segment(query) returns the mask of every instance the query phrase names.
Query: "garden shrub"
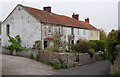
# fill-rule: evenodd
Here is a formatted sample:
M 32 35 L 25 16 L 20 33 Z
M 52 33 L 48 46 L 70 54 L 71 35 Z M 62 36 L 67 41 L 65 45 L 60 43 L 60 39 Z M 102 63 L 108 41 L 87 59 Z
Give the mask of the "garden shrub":
M 89 42 L 85 40 L 79 39 L 77 44 L 75 44 L 71 45 L 71 50 L 74 52 L 81 53 L 79 52 L 84 53 L 88 52 L 88 51 L 90 47 L 90 46 Z
M 43 49 L 43 51 L 50 52 L 58 52 L 56 53 L 63 52 L 58 49 L 54 47 L 50 47 L 50 48 Z
M 30 55 L 30 59 L 34 59 L 34 57 L 32 53 Z
M 89 53 L 91 58 L 92 58 L 94 53 L 95 53 L 95 50 L 93 49 L 89 49 Z
M 106 52 L 107 58 L 112 62 L 110 63 L 114 64 L 114 60 L 116 59 L 117 53 L 116 46 L 120 43 L 120 39 L 118 38 L 120 38 L 119 33 L 120 35 L 120 30 L 115 30 L 117 31 L 113 30 L 109 33 L 109 34 L 107 38 L 106 46 L 107 50 Z
M 120 72 L 114 72 L 113 75 L 113 77 L 120 77 Z
M 104 52 L 105 49 L 105 43 L 104 40 L 90 40 L 89 42 L 93 42 L 96 43 L 96 46 L 94 45 L 93 50 L 95 48 L 95 51 L 103 51 Z M 96 47 L 96 48 L 95 47 Z
M 34 45 L 33 44 L 33 49 L 41 50 L 42 48 L 42 42 L 40 41 L 36 41 Z
M 97 46 L 98 47 L 96 43 L 91 41 L 89 41 L 90 47 L 92 49 L 97 50 Z
M 36 61 L 39 61 L 40 58 L 38 53 L 36 56 Z
M 61 69 L 61 64 L 57 63 L 54 63 L 53 66 L 53 68 L 57 70 Z
M 93 54 L 95 53 L 95 50 L 93 49 L 89 49 L 89 52 Z
M 21 41 L 20 36 L 18 35 L 14 38 L 9 36 L 8 34 L 9 40 L 8 41 L 12 44 L 6 47 L 4 47 L 4 48 L 9 50 L 11 55 L 12 55 L 14 49 L 17 53 L 19 51 L 26 50 L 28 50 L 20 45 Z
M 67 68 L 67 64 L 66 63 L 62 63 L 61 66 L 61 68 Z

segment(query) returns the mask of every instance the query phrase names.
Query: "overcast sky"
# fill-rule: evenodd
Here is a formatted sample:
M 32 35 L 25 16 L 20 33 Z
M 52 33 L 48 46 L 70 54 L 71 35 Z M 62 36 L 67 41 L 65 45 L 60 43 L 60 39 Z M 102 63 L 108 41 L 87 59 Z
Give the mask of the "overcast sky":
M 107 33 L 111 31 L 113 29 L 118 29 L 118 1 L 120 0 L 1 0 L 0 5 L 0 20 L 3 21 L 4 21 L 4 20 L 15 7 L 17 4 L 21 4 L 32 7 L 37 8 L 42 10 L 44 6 L 51 6 L 52 8 L 52 12 L 55 13 L 62 15 L 65 15 L 71 17 L 73 13 L 73 12 L 79 14 L 79 20 L 85 21 L 83 20 L 88 17 L 90 18 L 90 24 L 91 24 L 97 28 L 99 29 L 102 28 Z

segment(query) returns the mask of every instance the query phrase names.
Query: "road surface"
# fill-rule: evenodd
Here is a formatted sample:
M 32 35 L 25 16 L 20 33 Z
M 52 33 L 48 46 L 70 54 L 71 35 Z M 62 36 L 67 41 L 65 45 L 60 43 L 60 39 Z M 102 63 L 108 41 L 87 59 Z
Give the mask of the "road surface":
M 64 69 L 56 71 L 57 73 L 58 71 L 57 75 L 108 75 L 110 70 L 110 62 L 108 60 L 104 60 L 104 61 L 97 62 L 92 64 L 89 64 L 82 66 L 73 67 L 68 69 Z
M 50 75 L 55 73 L 51 70 L 53 70 L 51 66 L 45 64 L 40 62 L 38 62 L 34 60 L 27 58 L 14 56 L 6 55 L 3 54 L 2 57 L 2 74 L 5 75 Z

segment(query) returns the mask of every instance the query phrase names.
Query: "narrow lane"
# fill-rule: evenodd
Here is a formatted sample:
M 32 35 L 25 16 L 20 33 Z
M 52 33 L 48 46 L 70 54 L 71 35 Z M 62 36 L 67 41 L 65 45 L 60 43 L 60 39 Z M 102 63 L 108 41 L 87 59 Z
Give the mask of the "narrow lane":
M 82 66 L 79 66 L 67 69 L 63 69 L 56 71 L 57 73 L 57 75 L 108 75 L 110 70 L 110 62 L 107 60 L 103 60 L 105 61 L 102 61 L 95 63 Z

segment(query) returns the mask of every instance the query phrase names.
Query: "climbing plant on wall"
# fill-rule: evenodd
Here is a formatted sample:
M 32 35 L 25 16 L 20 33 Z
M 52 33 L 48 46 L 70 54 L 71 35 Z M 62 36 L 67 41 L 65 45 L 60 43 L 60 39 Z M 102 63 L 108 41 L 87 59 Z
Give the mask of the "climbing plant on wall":
M 3 48 L 10 50 L 8 51 L 10 51 L 10 54 L 12 54 L 15 49 L 16 52 L 20 51 L 25 50 L 27 49 L 25 48 L 20 45 L 21 41 L 20 36 L 18 35 L 14 38 L 9 36 L 8 34 L 9 40 L 8 41 L 12 44 Z

